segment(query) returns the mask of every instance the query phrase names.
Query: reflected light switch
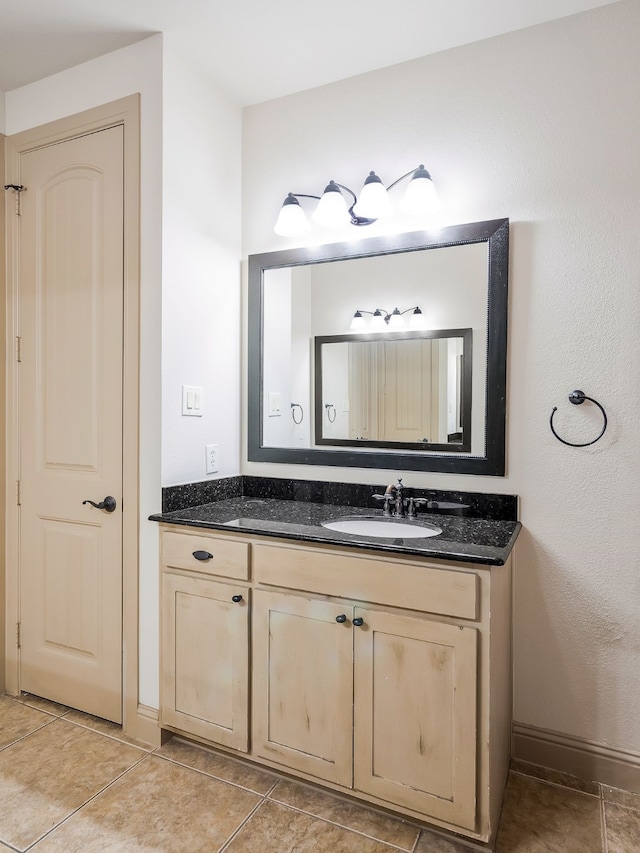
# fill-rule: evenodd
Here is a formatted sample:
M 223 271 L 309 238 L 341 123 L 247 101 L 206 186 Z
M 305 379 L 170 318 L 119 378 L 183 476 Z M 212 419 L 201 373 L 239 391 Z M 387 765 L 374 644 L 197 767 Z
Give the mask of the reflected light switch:
M 268 392 L 268 417 L 281 416 L 281 392 Z

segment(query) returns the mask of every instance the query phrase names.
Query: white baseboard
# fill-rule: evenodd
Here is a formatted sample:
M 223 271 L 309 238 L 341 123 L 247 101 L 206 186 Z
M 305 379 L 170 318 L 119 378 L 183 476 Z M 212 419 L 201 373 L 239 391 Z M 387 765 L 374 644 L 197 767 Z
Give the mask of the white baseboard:
M 514 722 L 512 729 L 512 758 L 532 763 L 618 788 L 640 793 L 640 754 L 607 746 L 561 733 L 525 724 Z
M 159 711 L 145 705 L 139 704 L 137 708 L 137 712 L 133 721 L 133 726 L 127 726 L 125 733 L 137 740 L 154 747 L 161 746 L 161 730 L 159 724 Z

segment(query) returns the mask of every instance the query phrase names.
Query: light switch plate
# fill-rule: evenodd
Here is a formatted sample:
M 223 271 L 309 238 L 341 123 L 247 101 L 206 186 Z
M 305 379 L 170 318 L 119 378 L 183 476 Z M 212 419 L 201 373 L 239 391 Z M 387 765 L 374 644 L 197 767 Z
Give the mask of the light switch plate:
M 281 416 L 281 392 L 268 392 L 268 416 L 270 417 Z
M 201 386 L 182 385 L 182 416 L 191 416 L 202 417 L 202 404 L 203 390 Z

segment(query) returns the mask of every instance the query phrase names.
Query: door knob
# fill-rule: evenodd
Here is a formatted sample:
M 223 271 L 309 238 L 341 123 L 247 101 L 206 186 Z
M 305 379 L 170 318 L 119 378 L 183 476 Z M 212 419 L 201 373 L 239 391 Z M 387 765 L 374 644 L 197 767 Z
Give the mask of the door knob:
M 90 504 L 94 507 L 98 509 L 104 510 L 110 513 L 115 511 L 117 504 L 116 500 L 113 496 L 107 495 L 102 502 L 97 503 L 91 500 L 85 500 L 81 503 L 86 504 Z

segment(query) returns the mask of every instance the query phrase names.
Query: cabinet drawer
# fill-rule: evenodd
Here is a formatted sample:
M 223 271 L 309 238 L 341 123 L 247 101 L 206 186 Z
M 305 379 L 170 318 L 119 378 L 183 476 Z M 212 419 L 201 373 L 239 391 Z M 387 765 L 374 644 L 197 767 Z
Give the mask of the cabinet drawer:
M 249 579 L 248 543 L 229 540 L 213 536 L 167 531 L 162 532 L 162 562 L 168 567 L 187 569 L 204 573 L 240 579 Z M 205 559 L 197 559 L 193 552 L 203 552 L 212 555 Z
M 477 613 L 477 578 L 474 573 L 441 569 L 434 566 L 398 562 L 373 558 L 353 557 L 332 553 L 255 544 L 253 548 L 253 566 L 256 581 L 263 584 L 278 586 L 375 603 L 474 620 Z

